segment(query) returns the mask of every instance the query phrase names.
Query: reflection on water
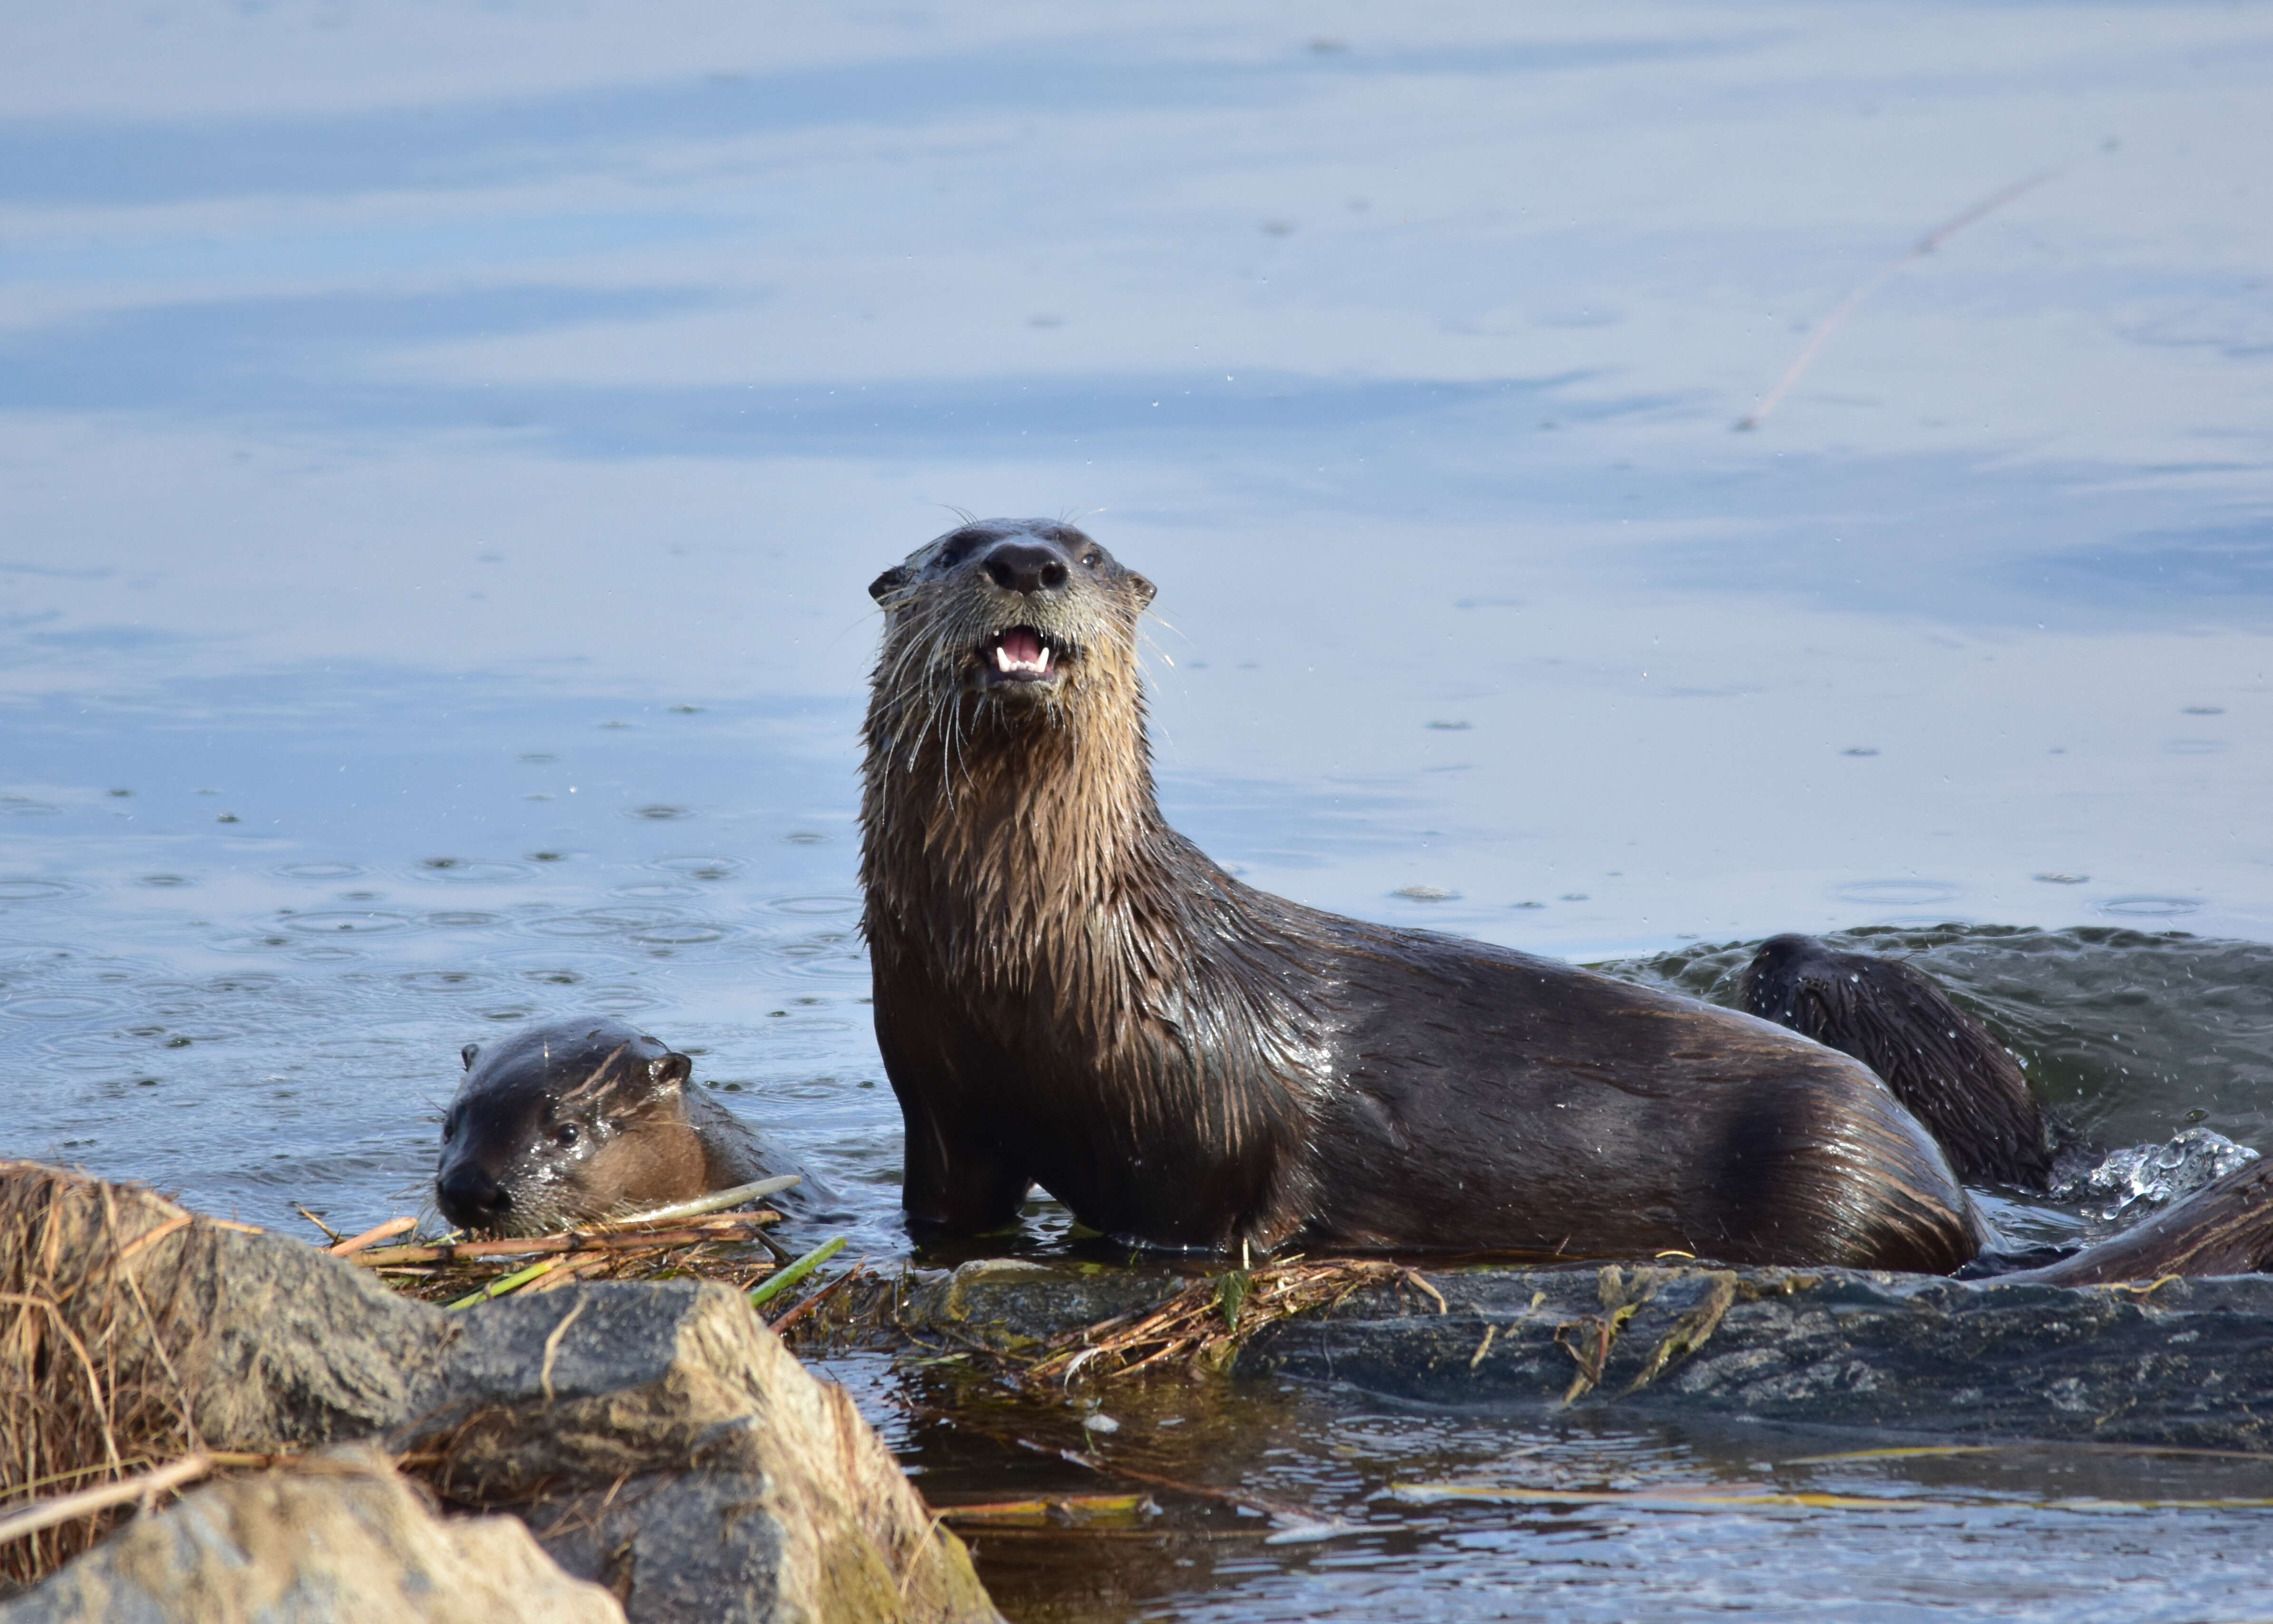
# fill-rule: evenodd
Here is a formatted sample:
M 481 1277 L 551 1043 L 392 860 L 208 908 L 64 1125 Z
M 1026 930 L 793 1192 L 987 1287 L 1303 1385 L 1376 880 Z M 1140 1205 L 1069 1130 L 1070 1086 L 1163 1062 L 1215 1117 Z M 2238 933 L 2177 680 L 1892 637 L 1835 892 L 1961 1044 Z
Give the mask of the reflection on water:
M 2273 738 L 2269 23 L 2247 7 L 2111 3 L 2083 30 L 2044 7 L 1707 5 L 1234 14 L 1193 3 L 755 14 L 701 0 L 589 14 L 354 1 L 214 11 L 88 4 L 22 22 L 0 68 L 0 1035 L 5 1142 L 279 1225 L 295 1200 L 357 1227 L 420 1198 L 459 1045 L 492 1024 L 604 1011 L 696 1052 L 705 1081 L 847 1195 L 859 1250 L 896 1257 L 897 1120 L 868 1033 L 851 824 L 869 578 L 964 508 L 1074 514 L 1162 586 L 1149 655 L 1162 792 L 1176 822 L 1253 882 L 1343 911 L 1577 955 L 1707 992 L 1762 934 L 1858 928 L 1949 981 L 2020 1052 L 2071 1133 L 2111 1147 L 2201 1128 L 2272 1143 Z M 2242 1512 L 2044 1509 L 2051 1500 L 2220 1497 L 2252 1468 L 2077 1456 L 1796 1468 L 1832 1444 L 1564 1418 L 1390 1413 L 1352 1396 L 1277 1388 L 1147 1400 L 1111 1438 L 1182 1480 L 1247 1484 L 1356 1530 L 1317 1546 L 1263 1546 L 1235 1508 L 1189 1496 L 1121 1535 L 988 1535 L 980 1556 L 1016 1617 L 1894 1616 L 2239 1616 L 2258 1570 Z M 1933 1501 L 1878 1515 L 1394 1507 L 1372 1496 L 1414 1473 L 1579 1486 L 1758 1478 Z M 935 1417 L 945 1394 L 852 1358 L 838 1367 L 942 1496 L 1089 1483 L 1077 1468 Z M 1873 290 L 1759 433 L 1731 434 L 1826 311 L 1966 202 L 2042 170 L 2053 176 Z M 1061 1245 L 1062 1220 L 1039 1202 L 1023 1246 Z
M 968 1530 L 986 1582 L 1012 1618 L 1062 1624 L 1132 1618 L 1578 1619 L 1789 1617 L 2066 1619 L 2101 1615 L 2168 1620 L 2252 1616 L 2264 1592 L 2262 1563 L 2249 1545 L 2266 1491 L 2263 1460 L 2028 1445 L 1938 1456 L 1848 1459 L 1876 1439 L 1761 1424 L 1682 1423 L 1572 1411 L 1474 1412 L 1414 1405 L 1276 1381 L 1158 1383 L 1107 1394 L 1116 1431 L 1099 1435 L 1069 1409 L 971 1402 L 946 1376 L 896 1381 L 867 1358 L 846 1358 L 828 1368 L 889 1418 L 886 1433 L 936 1503 L 1046 1495 L 1129 1492 L 1109 1467 L 1130 1466 L 1151 1479 L 1148 1508 L 1121 1527 Z M 1592 1494 L 1693 1490 L 1838 1495 L 1865 1504 L 1684 1510 L 1573 1501 L 1416 1506 L 1391 1493 L 1395 1485 L 1448 1483 Z

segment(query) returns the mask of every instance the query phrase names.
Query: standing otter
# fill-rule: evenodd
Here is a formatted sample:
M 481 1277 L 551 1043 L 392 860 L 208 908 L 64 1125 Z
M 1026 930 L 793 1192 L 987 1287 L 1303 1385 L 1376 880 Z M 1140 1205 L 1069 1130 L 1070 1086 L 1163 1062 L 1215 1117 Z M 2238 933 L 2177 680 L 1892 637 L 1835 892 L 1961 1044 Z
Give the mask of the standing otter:
M 887 620 L 866 719 L 862 868 L 879 1044 L 907 1124 L 904 1206 L 913 1223 L 971 1232 L 1008 1223 L 1037 1182 L 1095 1229 L 1150 1246 L 1222 1251 L 1298 1246 L 1635 1255 L 1672 1249 L 1739 1262 L 1850 1264 L 1943 1273 L 1975 1256 L 1984 1233 L 1941 1147 L 1864 1065 L 1765 1021 L 1489 944 L 1361 923 L 1297 905 L 1240 884 L 1166 824 L 1155 803 L 1136 654 L 1136 623 L 1155 589 L 1076 528 L 1044 520 L 988 520 L 941 535 L 873 583 Z
M 437 1204 L 448 1222 L 461 1228 L 513 1235 L 540 1234 L 686 1200 L 773 1176 L 757 1137 L 732 1114 L 689 1084 L 691 1059 L 615 1020 L 590 1018 L 527 1028 L 489 1045 L 468 1044 L 461 1052 L 467 1073 L 443 1120 L 443 1137 L 435 1184 Z

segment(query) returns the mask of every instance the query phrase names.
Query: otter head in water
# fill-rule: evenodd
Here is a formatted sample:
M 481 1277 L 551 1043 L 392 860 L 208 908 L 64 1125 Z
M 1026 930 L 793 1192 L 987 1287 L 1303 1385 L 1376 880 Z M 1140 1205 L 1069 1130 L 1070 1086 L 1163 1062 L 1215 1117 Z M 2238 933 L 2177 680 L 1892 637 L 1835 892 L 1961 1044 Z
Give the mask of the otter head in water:
M 437 1204 L 448 1223 L 463 1229 L 519 1235 L 544 1233 L 687 1199 L 766 1176 L 754 1137 L 728 1112 L 690 1087 L 692 1060 L 619 1022 L 600 1018 L 544 1024 L 461 1051 L 467 1074 L 446 1114 L 435 1188 Z

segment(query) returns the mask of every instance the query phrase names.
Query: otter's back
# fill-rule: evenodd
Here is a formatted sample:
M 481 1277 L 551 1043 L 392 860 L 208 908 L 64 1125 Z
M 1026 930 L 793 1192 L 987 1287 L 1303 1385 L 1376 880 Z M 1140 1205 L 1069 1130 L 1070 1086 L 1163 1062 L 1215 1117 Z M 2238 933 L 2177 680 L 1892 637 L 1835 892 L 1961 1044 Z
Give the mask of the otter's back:
M 1353 924 L 1342 934 L 1343 976 L 1333 1012 L 1339 1087 L 1322 1092 L 1317 1127 L 1326 1161 L 1356 1174 L 1320 1186 L 1311 1235 L 1323 1244 L 1628 1256 L 1675 1249 L 1736 1262 L 1849 1264 L 1944 1272 L 1967 1261 L 1979 1247 L 1969 1205 L 1937 1144 L 1872 1074 L 1852 1059 L 1760 1020 L 1486 944 Z

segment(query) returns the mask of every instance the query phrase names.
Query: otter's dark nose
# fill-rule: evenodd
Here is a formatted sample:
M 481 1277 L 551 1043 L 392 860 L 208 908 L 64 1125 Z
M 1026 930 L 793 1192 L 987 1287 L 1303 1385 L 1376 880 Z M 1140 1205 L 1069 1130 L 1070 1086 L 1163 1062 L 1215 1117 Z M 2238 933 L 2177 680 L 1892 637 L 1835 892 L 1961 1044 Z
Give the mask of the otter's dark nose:
M 478 1165 L 461 1163 L 439 1177 L 436 1186 L 437 1202 L 446 1219 L 455 1227 L 476 1230 L 494 1224 L 513 1206 L 511 1194 Z
M 990 579 L 1003 589 L 1027 595 L 1062 587 L 1068 578 L 1067 566 L 1053 549 L 1029 542 L 1006 540 L 996 544 L 985 558 L 984 567 Z

